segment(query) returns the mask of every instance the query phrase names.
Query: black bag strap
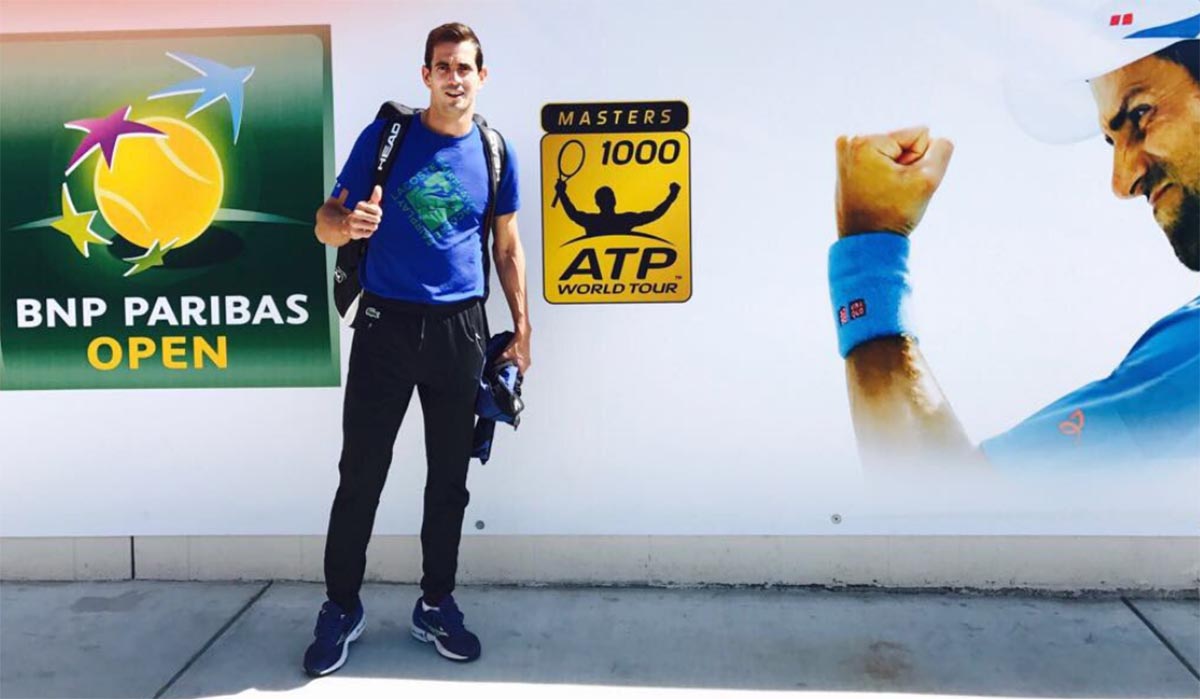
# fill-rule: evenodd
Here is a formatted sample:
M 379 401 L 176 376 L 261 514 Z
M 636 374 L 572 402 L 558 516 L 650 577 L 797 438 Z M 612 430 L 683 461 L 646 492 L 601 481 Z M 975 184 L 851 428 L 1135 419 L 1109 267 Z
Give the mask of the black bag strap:
M 393 101 L 389 101 L 382 104 L 376 115 L 376 119 L 385 119 L 385 125 L 381 131 L 377 152 L 376 165 L 372 174 L 372 189 L 376 186 L 384 186 L 396 161 L 403 139 L 409 130 L 412 120 L 419 112 L 403 104 Z M 361 249 L 359 253 L 359 264 L 361 265 L 367 249 L 367 239 L 360 239 Z
M 394 165 L 403 139 L 407 133 L 413 117 L 417 114 L 416 110 L 396 102 L 385 102 L 378 111 L 375 119 L 386 119 L 380 136 L 377 152 L 376 164 L 372 173 L 372 188 L 384 185 Z M 338 248 L 334 272 L 334 300 L 339 314 L 347 318 L 353 318 L 356 303 L 361 294 L 360 270 L 364 262 L 368 247 L 366 238 L 350 241 Z
M 488 126 L 487 121 L 480 114 L 475 114 L 473 118 L 479 129 L 483 142 L 483 148 L 489 176 L 489 194 L 488 203 L 485 210 L 483 230 L 481 236 L 484 282 L 484 300 L 490 295 L 490 271 L 491 261 L 489 241 L 495 218 L 495 212 L 501 178 L 506 166 L 506 145 L 502 135 L 496 130 Z
M 381 132 L 377 152 L 376 166 L 373 172 L 373 186 L 382 186 L 386 181 L 395 163 L 399 148 L 410 127 L 412 120 L 420 111 L 394 101 L 389 101 L 382 104 L 376 115 L 376 119 L 386 119 L 384 127 Z

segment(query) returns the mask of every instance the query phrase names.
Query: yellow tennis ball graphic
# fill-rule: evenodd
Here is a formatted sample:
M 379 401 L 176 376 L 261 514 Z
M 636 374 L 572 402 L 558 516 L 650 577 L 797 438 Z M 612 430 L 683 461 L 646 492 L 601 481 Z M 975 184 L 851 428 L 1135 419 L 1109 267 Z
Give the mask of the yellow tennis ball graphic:
M 163 132 L 166 136 L 121 138 L 117 146 L 111 167 L 101 162 L 95 169 L 94 192 L 102 215 L 111 227 L 125 239 L 143 248 L 149 248 L 157 240 L 163 247 L 175 241 L 171 249 L 180 248 L 198 238 L 210 225 L 220 205 L 224 186 L 223 171 L 217 151 L 203 134 L 183 121 L 165 117 L 149 117 L 137 121 Z

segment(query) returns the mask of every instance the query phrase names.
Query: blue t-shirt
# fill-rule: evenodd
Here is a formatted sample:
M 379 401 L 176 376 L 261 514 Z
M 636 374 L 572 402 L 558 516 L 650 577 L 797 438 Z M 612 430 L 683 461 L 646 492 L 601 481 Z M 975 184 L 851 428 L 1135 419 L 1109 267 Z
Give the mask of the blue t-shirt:
M 419 117 L 413 118 L 383 191 L 381 224 L 369 240 L 365 262 L 359 273 L 364 289 L 381 296 L 415 303 L 452 303 L 485 295 L 482 231 L 490 184 L 481 134 L 474 123 L 469 134 L 459 137 L 436 134 L 424 126 Z M 352 210 L 358 202 L 369 198 L 384 119 L 377 119 L 362 131 L 342 169 L 331 195 L 336 198 L 344 187 L 349 191 L 345 205 Z M 519 209 L 517 165 L 513 150 L 507 149 L 506 163 L 499 182 L 495 215 L 511 214 Z
M 1002 466 L 1134 466 L 1152 461 L 1194 466 L 1200 462 L 1200 297 L 1158 321 L 1142 336 L 1110 376 L 1082 387 L 1048 406 L 1010 430 L 980 445 L 990 462 Z

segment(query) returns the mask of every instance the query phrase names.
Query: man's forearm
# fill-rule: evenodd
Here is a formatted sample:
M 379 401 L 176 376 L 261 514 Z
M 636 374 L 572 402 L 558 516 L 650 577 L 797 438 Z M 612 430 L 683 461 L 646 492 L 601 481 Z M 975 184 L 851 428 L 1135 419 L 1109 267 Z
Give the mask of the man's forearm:
M 523 249 L 518 239 L 516 242 L 502 248 L 498 247 L 493 251 L 498 275 L 508 303 L 512 317 L 514 330 L 520 334 L 528 335 L 531 329 L 528 314 L 526 283 L 526 267 Z
M 870 340 L 856 347 L 846 358 L 846 375 L 852 417 L 864 464 L 870 468 L 886 467 L 888 463 L 923 462 L 933 459 L 982 463 L 931 372 L 915 341 L 909 337 L 893 336 Z

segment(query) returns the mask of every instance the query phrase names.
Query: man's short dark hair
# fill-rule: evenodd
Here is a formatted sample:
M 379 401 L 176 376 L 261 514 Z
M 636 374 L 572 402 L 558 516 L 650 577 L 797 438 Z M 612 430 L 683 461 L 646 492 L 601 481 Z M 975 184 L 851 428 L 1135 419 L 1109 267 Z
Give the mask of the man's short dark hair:
M 1196 83 L 1200 85 L 1200 39 L 1193 39 L 1178 42 L 1158 51 L 1154 55 L 1160 58 L 1180 64 L 1185 68 Z
M 474 42 L 476 49 L 476 58 L 475 63 L 477 69 L 483 69 L 483 54 L 481 44 L 475 32 L 468 26 L 459 22 L 454 22 L 441 25 L 433 29 L 428 35 L 425 47 L 424 64 L 427 69 L 432 69 L 433 52 L 436 45 L 443 43 L 460 43 L 466 41 Z

